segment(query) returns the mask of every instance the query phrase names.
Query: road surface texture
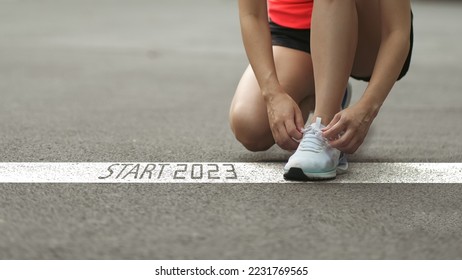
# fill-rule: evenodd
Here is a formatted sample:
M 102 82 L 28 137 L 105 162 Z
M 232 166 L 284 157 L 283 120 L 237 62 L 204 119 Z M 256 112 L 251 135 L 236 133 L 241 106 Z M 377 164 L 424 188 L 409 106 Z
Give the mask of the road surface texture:
M 280 162 L 281 166 L 290 154 L 275 148 L 259 153 L 246 152 L 229 131 L 227 112 L 234 90 L 247 62 L 240 36 L 236 0 L 156 0 L 112 1 L 0 0 L 0 157 L 2 162 Z M 462 259 L 462 184 L 339 184 L 324 182 L 300 184 L 0 184 L 0 259 Z M 462 162 L 462 50 L 461 46 L 462 2 L 414 2 L 416 36 L 412 66 L 408 76 L 395 87 L 374 123 L 367 141 L 357 154 L 350 156 L 350 162 Z M 365 87 L 364 83 L 353 81 L 355 101 Z

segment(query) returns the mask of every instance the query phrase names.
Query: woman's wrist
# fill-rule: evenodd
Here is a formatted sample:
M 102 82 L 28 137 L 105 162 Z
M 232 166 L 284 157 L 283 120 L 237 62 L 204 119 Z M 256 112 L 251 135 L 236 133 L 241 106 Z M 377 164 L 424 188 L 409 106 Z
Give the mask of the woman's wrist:
M 279 82 L 275 81 L 270 81 L 261 86 L 261 93 L 263 97 L 263 99 L 267 102 L 272 99 L 276 96 L 284 93 L 284 92 Z
M 382 105 L 382 102 L 373 98 L 367 98 L 369 97 L 364 95 L 359 101 L 358 100 L 357 106 L 361 107 L 364 111 L 366 111 L 370 118 L 375 119 L 375 118 L 379 112 Z

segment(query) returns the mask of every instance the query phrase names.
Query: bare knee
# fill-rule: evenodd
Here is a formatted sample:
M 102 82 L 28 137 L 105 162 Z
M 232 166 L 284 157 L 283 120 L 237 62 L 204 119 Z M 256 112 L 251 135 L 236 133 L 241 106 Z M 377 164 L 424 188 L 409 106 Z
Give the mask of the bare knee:
M 243 133 L 239 132 L 234 134 L 236 138 L 248 151 L 255 152 L 260 152 L 265 151 L 271 148 L 274 144 L 274 140 L 270 140 L 267 138 L 261 138 L 253 137 L 253 135 L 250 135 Z
M 274 144 L 267 141 L 260 141 L 257 139 L 239 139 L 236 135 L 236 139 L 249 151 L 254 152 L 259 152 L 266 151 L 271 148 Z
M 270 131 L 269 128 L 265 129 L 256 125 L 255 120 L 250 119 L 248 114 L 247 114 L 231 109 L 229 119 L 231 128 L 236 139 L 248 150 L 253 152 L 266 151 L 274 145 L 274 140 Z

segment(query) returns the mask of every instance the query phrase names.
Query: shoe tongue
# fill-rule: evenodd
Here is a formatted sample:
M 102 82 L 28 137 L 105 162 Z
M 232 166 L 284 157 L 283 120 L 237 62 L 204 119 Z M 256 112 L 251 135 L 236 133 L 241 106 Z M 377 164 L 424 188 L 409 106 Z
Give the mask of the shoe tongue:
M 311 151 L 315 152 L 319 152 L 323 142 L 323 138 L 321 134 L 321 129 L 325 126 L 321 124 L 321 118 L 317 117 L 315 122 L 310 125 L 310 128 L 306 134 L 305 134 L 303 139 L 299 146 L 301 150 Z
M 315 127 L 318 129 L 322 128 L 321 127 L 321 118 L 319 117 L 316 118 Z
M 317 129 L 315 130 L 320 130 L 325 127 L 321 122 L 322 118 L 318 117 L 317 117 L 315 122 L 311 124 L 312 128 Z

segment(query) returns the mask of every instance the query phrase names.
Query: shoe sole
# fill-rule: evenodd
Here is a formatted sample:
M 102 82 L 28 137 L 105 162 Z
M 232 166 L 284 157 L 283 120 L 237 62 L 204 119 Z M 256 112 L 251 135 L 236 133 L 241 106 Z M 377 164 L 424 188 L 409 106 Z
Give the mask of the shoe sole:
M 300 168 L 290 168 L 289 171 L 288 171 L 284 173 L 284 177 L 286 180 L 297 181 L 316 181 L 331 180 L 336 178 L 336 170 L 330 171 L 331 172 L 315 173 L 306 173 Z

